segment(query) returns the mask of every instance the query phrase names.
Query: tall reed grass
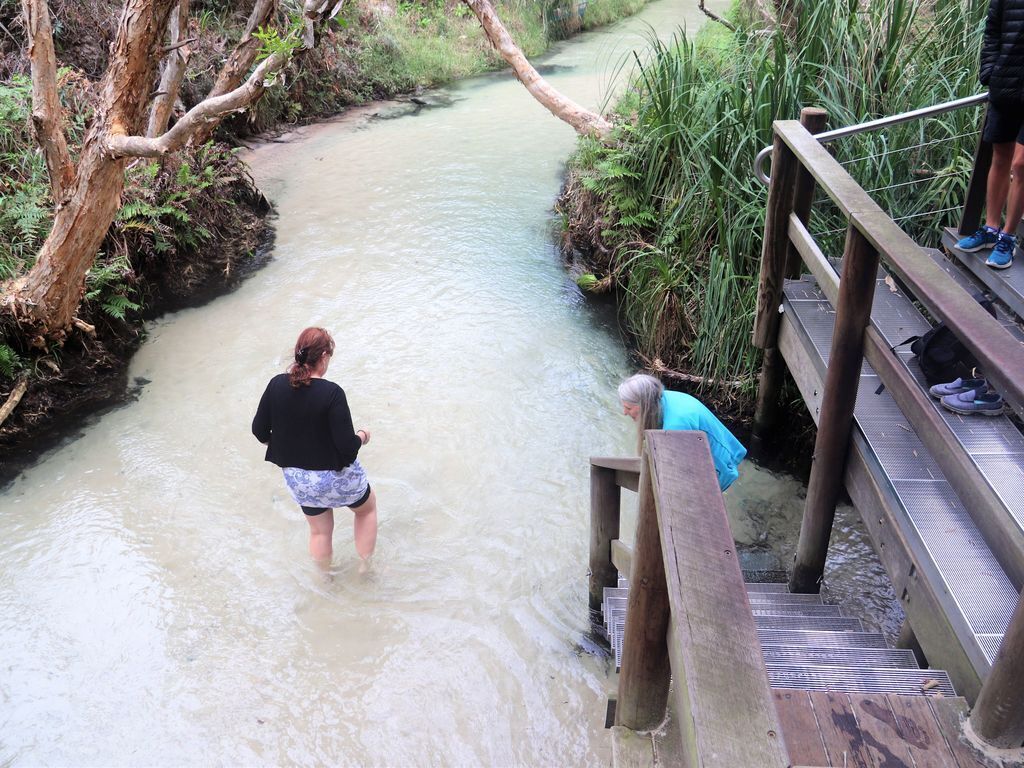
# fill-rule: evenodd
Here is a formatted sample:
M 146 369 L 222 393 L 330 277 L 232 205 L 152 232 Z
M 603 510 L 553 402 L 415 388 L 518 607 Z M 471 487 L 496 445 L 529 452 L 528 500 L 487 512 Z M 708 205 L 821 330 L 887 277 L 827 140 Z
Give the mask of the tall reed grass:
M 632 86 L 615 107 L 621 120 L 616 143 L 607 147 L 583 139 L 570 165 L 570 179 L 560 205 L 571 235 L 587 230 L 593 252 L 609 254 L 603 265 L 621 287 L 621 313 L 641 355 L 710 380 L 732 383 L 714 394 L 752 403 L 759 356 L 750 344 L 767 190 L 752 174 L 752 161 L 759 149 L 771 143 L 773 120 L 798 118 L 802 106 L 818 106 L 828 111 L 830 127 L 848 125 L 976 93 L 980 37 L 987 3 L 982 0 L 818 0 L 805 5 L 796 34 L 706 27 L 694 43 L 681 31 L 667 43 L 653 38 L 647 53 L 636 57 Z M 976 142 L 980 111 L 972 109 L 843 140 L 830 146 L 858 182 L 917 239 L 931 244 L 961 203 Z M 835 211 L 818 204 L 810 228 L 821 235 L 843 226 Z M 842 232 L 833 233 L 831 247 L 841 247 Z

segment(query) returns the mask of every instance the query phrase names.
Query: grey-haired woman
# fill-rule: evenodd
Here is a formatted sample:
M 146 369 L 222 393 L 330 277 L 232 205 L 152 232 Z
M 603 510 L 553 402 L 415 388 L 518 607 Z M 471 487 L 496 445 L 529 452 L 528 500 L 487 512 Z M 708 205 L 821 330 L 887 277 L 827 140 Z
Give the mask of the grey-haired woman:
M 630 416 L 637 424 L 638 452 L 642 452 L 643 432 L 650 429 L 661 430 L 695 430 L 704 432 L 707 436 L 721 491 L 725 491 L 738 476 L 738 466 L 746 454 L 746 450 L 732 434 L 705 405 L 695 398 L 684 393 L 667 390 L 657 378 L 646 374 L 636 374 L 623 381 L 617 389 L 624 415 Z

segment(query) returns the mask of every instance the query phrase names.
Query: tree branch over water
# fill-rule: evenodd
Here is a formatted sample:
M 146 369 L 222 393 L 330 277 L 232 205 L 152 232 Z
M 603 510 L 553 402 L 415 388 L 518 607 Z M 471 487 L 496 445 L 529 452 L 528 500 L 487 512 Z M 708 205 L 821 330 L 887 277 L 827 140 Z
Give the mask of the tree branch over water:
M 732 24 L 716 13 L 707 9 L 705 6 L 705 0 L 700 0 L 699 5 L 699 9 L 707 16 L 711 19 L 721 24 L 731 31 L 736 32 L 736 27 Z
M 489 40 L 502 57 L 513 69 L 517 77 L 531 94 L 538 101 L 555 116 L 572 126 L 578 133 L 602 140 L 611 132 L 612 125 L 598 114 L 586 109 L 560 93 L 543 79 L 518 47 L 498 17 L 490 0 L 463 0 L 478 18 Z

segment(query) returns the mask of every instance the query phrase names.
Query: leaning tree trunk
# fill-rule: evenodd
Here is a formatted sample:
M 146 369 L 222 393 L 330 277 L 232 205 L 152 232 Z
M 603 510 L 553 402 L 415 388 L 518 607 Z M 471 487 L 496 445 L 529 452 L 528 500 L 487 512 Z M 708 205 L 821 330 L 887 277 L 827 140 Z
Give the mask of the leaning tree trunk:
M 13 285 L 8 300 L 14 313 L 23 324 L 28 324 L 39 340 L 43 338 L 61 338 L 72 322 L 83 292 L 86 275 L 119 207 L 124 184 L 124 159 L 113 156 L 108 147 L 109 137 L 137 133 L 141 129 L 160 54 L 159 47 L 174 0 L 128 0 L 121 15 L 109 65 L 101 84 L 98 105 L 82 148 L 75 181 L 64 203 L 56 212 L 52 228 L 31 270 Z
M 260 40 L 254 36 L 255 32 L 267 24 L 277 7 L 277 0 L 256 0 L 245 29 L 238 44 L 223 66 L 207 98 L 221 96 L 237 88 L 242 82 L 257 56 L 262 44 Z M 207 123 L 197 129 L 190 139 L 190 143 L 197 146 L 204 144 L 211 139 L 216 123 Z
M 607 138 L 612 128 L 611 124 L 599 115 L 581 106 L 554 89 L 536 70 L 518 47 L 500 20 L 490 0 L 462 0 L 477 17 L 488 39 L 501 56 L 512 68 L 518 78 L 530 94 L 552 114 L 570 125 L 580 134 L 601 140 Z
M 160 84 L 151 106 L 146 136 L 154 138 L 166 131 L 172 114 L 191 54 L 191 45 L 187 38 L 189 18 L 189 0 L 180 0 L 171 13 L 169 24 L 171 34 L 170 39 L 169 54 L 163 65 Z

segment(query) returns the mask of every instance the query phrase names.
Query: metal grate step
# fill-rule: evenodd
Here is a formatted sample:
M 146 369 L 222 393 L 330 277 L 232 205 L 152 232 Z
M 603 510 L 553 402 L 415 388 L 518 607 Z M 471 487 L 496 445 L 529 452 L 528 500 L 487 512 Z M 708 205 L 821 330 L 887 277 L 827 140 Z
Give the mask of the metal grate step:
M 847 631 L 863 631 L 863 625 L 859 619 L 843 617 L 786 616 L 760 616 L 754 615 L 755 625 L 760 629 L 804 629 L 809 630 L 842 632 Z
M 800 604 L 773 604 L 753 603 L 750 608 L 754 616 L 803 616 L 826 617 L 841 617 L 843 614 L 838 606 L 818 604 L 814 605 Z
M 770 592 L 774 593 L 781 592 L 789 593 L 788 584 L 783 582 L 747 582 L 746 587 L 748 594 L 755 593 Z
M 823 647 L 838 648 L 886 648 L 886 642 L 882 633 L 857 631 L 820 631 L 797 629 L 759 628 L 758 635 L 762 644 L 798 646 L 817 648 Z
M 805 594 L 782 592 L 756 592 L 754 593 L 748 593 L 748 600 L 751 605 L 790 605 L 794 604 L 809 605 L 822 605 L 823 602 L 819 594 Z
M 859 666 L 883 668 L 919 669 L 914 653 L 907 649 L 832 647 L 797 647 L 762 643 L 762 653 L 766 663 L 832 666 Z
M 807 690 L 839 690 L 850 693 L 887 693 L 903 695 L 930 695 L 957 696 L 946 672 L 938 670 L 898 669 L 851 666 L 847 667 L 779 664 L 770 662 L 766 664 L 770 684 L 776 688 L 793 688 Z

